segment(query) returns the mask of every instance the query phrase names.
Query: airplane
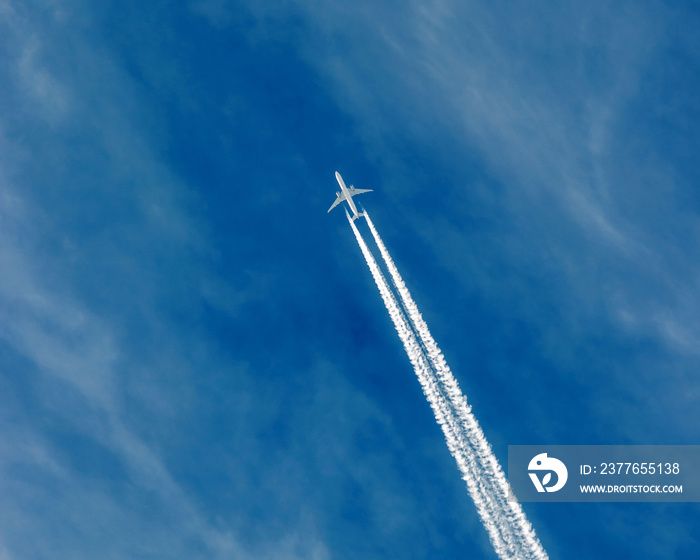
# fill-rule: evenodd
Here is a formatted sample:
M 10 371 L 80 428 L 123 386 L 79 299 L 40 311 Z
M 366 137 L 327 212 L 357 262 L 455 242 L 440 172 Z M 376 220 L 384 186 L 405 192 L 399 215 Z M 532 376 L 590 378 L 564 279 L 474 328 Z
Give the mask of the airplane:
M 372 189 L 355 189 L 352 185 L 348 188 L 345 184 L 340 174 L 336 170 L 335 176 L 341 188 L 341 191 L 336 192 L 337 198 L 329 209 L 328 213 L 342 201 L 347 201 L 349 206 L 353 213 L 352 219 L 353 221 L 358 217 L 363 215 L 363 213 L 359 212 L 352 198 L 353 196 L 368 192 L 372 192 Z

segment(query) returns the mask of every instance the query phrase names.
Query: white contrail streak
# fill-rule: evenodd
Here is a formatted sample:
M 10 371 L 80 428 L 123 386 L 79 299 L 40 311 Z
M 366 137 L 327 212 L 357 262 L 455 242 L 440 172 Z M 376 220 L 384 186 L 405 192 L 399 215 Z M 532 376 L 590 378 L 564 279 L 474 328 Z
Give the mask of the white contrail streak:
M 438 421 L 442 426 L 450 450 L 457 462 L 461 472 L 496 551 L 501 558 L 543 560 L 548 558 L 518 502 L 508 502 L 510 488 L 506 478 L 487 440 L 440 351 L 366 210 L 364 215 L 399 295 L 406 314 L 403 313 L 379 268 L 352 220 L 349 220 L 384 300 Z
M 474 459 L 474 452 L 461 440 L 460 429 L 445 397 L 440 391 L 434 374 L 405 316 L 378 265 L 349 215 L 350 224 L 387 309 L 421 384 L 423 390 L 443 431 L 450 451 L 456 460 L 478 512 L 491 537 L 492 543 L 502 558 L 505 551 L 513 547 L 506 539 L 507 533 L 499 520 L 494 519 L 491 512 L 494 506 Z

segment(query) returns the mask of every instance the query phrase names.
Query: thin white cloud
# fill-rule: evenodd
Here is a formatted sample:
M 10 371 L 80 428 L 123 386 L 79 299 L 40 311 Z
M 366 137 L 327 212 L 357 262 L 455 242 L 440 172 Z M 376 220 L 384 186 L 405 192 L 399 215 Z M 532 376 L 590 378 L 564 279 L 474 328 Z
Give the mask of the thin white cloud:
M 38 38 L 33 37 L 24 45 L 21 57 L 18 62 L 18 73 L 27 93 L 41 106 L 47 119 L 53 124 L 64 118 L 70 107 L 70 99 L 67 88 L 51 73 L 41 61 L 42 48 Z
M 20 282 L 1 284 L 0 296 L 2 305 L 7 311 L 1 333 L 3 339 L 38 367 L 43 375 L 54 377 L 78 392 L 84 398 L 85 406 L 74 411 L 71 421 L 97 442 L 110 448 L 123 460 L 139 485 L 154 491 L 181 516 L 195 533 L 214 541 L 216 532 L 209 528 L 187 496 L 173 479 L 161 458 L 137 435 L 128 427 L 121 397 L 122 388 L 115 377 L 115 365 L 127 359 L 110 332 L 110 327 L 69 296 L 45 289 L 31 271 L 32 253 L 24 252 L 21 256 L 10 246 L 10 238 L 21 238 L 25 233 L 18 225 L 12 235 L 7 235 L 7 221 L 5 235 L 2 239 L 2 263 Z M 28 454 L 18 455 L 5 449 L 5 462 L 13 455 L 14 460 L 52 470 L 60 469 L 63 478 L 70 475 L 43 446 L 27 448 Z
M 127 552 L 182 557 L 200 553 L 212 558 L 326 558 L 330 555 L 311 520 L 291 520 L 281 534 L 265 541 L 240 544 L 236 514 L 227 511 L 228 519 L 213 518 L 201 496 L 176 477 L 177 459 L 163 450 L 174 446 L 171 432 L 163 441 L 152 436 L 169 418 L 184 414 L 181 409 L 193 397 L 176 381 L 192 382 L 192 377 L 222 370 L 243 380 L 250 377 L 244 366 L 219 355 L 198 332 L 179 333 L 162 311 L 163 299 L 193 297 L 231 315 L 252 296 L 210 272 L 205 263 L 214 255 L 206 228 L 190 210 L 199 207 L 198 195 L 181 182 L 160 155 L 163 151 L 161 124 L 150 113 L 128 73 L 103 49 L 73 29 L 70 41 L 60 42 L 61 30 L 47 34 L 28 16 L 13 26 L 15 52 L 7 54 L 8 67 L 16 70 L 11 88 L 30 95 L 17 97 L 18 112 L 0 114 L 0 139 L 0 282 L 1 342 L 28 363 L 27 383 L 32 386 L 34 407 L 64 423 L 66 429 L 106 451 L 130 482 L 124 496 L 111 491 L 109 477 L 92 481 L 66 459 L 60 445 L 44 438 L 40 418 L 0 416 L 5 437 L 0 448 L 3 512 L 15 521 L 0 531 L 7 548 L 29 546 L 41 557 L 59 540 L 69 556 L 86 554 L 94 544 L 88 537 L 77 542 L 53 532 L 50 515 L 56 515 L 73 530 L 91 526 L 104 547 L 117 538 L 116 548 Z M 50 148 L 65 175 L 52 175 L 49 168 L 32 176 L 34 141 Z M 36 489 L 30 497 L 12 472 L 38 472 L 55 485 Z M 127 331 L 134 327 L 146 334 L 149 357 L 128 339 L 141 336 Z M 235 464 L 231 477 L 243 476 L 251 466 L 225 454 L 221 458 Z M 100 273 L 102 303 L 80 289 L 94 289 L 94 270 Z M 70 73 L 61 77 L 49 61 L 71 59 Z M 44 528 L 43 537 L 19 546 L 15 535 L 36 534 Z M 28 139 L 17 133 L 18 124 L 33 129 Z M 142 417 L 156 419 L 158 427 L 143 424 Z M 138 318 L 127 323 L 121 313 L 130 312 Z M 70 165 L 81 167 L 76 184 Z M 28 499 L 36 499 L 37 509 L 24 507 Z M 230 437 L 240 436 L 241 427 L 233 425 Z M 6 2 L 8 17 L 16 17 Z M 175 267 L 184 274 L 171 275 Z
M 173 547 L 179 539 L 196 538 L 205 543 L 212 557 L 244 556 L 230 533 L 213 528 L 185 490 L 175 481 L 161 455 L 136 431 L 125 409 L 124 379 L 119 379 L 117 368 L 141 367 L 124 345 L 120 327 L 95 314 L 81 299 L 70 279 L 71 263 L 41 249 L 46 237 L 52 235 L 52 220 L 35 207 L 31 196 L 42 197 L 41 191 L 17 181 L 23 162 L 10 160 L 10 153 L 21 150 L 4 136 L 2 142 L 11 149 L 2 155 L 0 194 L 0 267 L 4 271 L 0 281 L 0 308 L 4 312 L 0 335 L 6 343 L 38 369 L 37 393 L 54 413 L 60 414 L 75 430 L 112 451 L 122 461 L 135 485 L 143 491 L 155 492 L 164 508 L 173 512 L 177 522 L 170 528 Z M 23 19 L 14 30 L 19 55 L 15 60 L 20 90 L 30 94 L 25 102 L 40 110 L 27 112 L 27 120 L 51 125 L 57 152 L 62 150 L 62 127 L 80 126 L 89 131 L 92 120 L 100 121 L 101 131 L 93 136 L 115 160 L 113 165 L 95 169 L 95 189 L 104 193 L 106 203 L 115 196 L 129 198 L 141 213 L 130 226 L 132 247 L 121 247 L 125 254 L 136 247 L 140 239 L 163 239 L 168 246 L 142 249 L 142 257 L 129 256 L 120 273 L 137 290 L 136 297 L 153 295 L 148 276 L 149 257 L 170 247 L 193 253 L 202 248 L 202 237 L 183 204 L 190 196 L 161 162 L 150 154 L 149 140 L 129 124 L 131 117 L 114 110 L 108 99 L 121 95 L 130 96 L 129 80 L 104 56 L 86 44 L 72 52 L 67 46 L 66 57 L 81 53 L 82 60 L 75 62 L 78 73 L 71 88 L 58 80 L 43 56 L 47 49 L 63 47 L 41 43 L 39 30 Z M 42 442 L 35 427 L 25 426 L 24 444 L 18 448 L 3 446 L 0 460 L 6 479 L 16 467 L 38 469 L 58 477 L 65 490 L 80 485 L 80 473 L 73 472 Z M 99 490 L 93 495 L 74 493 L 75 500 L 86 499 L 86 511 L 103 509 L 120 519 L 134 518 L 127 505 Z M 139 187 L 112 194 L 101 183 L 118 180 L 120 175 L 138 178 Z M 7 511 L 24 499 L 9 485 L 3 485 L 3 508 Z M 22 443 L 11 435 L 21 433 L 14 419 L 4 418 L 5 442 Z M 164 330 L 165 344 L 178 347 L 157 316 L 150 314 L 151 328 Z M 95 82 L 85 73 L 98 66 L 108 81 Z M 21 519 L 27 524 L 43 522 L 27 510 Z M 3 3 L 3 13 L 14 18 L 14 12 L 8 3 Z M 146 310 L 155 307 L 153 299 L 141 302 Z M 69 123 L 66 119 L 72 105 L 80 106 L 79 112 L 72 111 Z M 81 200 L 66 200 L 65 205 L 80 206 Z M 41 179 L 50 183 L 64 179 L 45 176 Z M 78 503 L 70 512 L 78 514 L 81 507 Z M 51 209 L 59 216 L 65 207 Z M 51 539 L 47 539 L 36 543 L 44 547 Z M 53 387 L 54 395 L 41 395 Z M 91 107 L 91 96 L 100 100 Z M 109 243 L 104 243 L 103 250 L 110 251 Z M 11 124 L 0 122 L 0 130 Z M 72 39 L 80 44 L 79 34 Z M 126 292 L 113 297 L 125 298 Z M 0 119 L 12 119 L 6 113 Z
M 503 184 L 502 220 L 517 223 L 517 239 L 501 239 L 507 252 L 521 251 L 520 259 L 530 259 L 523 237 L 559 256 L 559 264 L 570 276 L 568 287 L 580 291 L 565 297 L 597 301 L 613 309 L 605 290 L 595 291 L 597 285 L 618 283 L 617 275 L 632 274 L 657 288 L 631 304 L 626 313 L 672 347 L 686 347 L 700 338 L 697 326 L 683 318 L 685 305 L 700 305 L 694 279 L 697 271 L 687 270 L 699 252 L 696 244 L 687 252 L 670 251 L 669 242 L 655 224 L 629 209 L 638 192 L 657 193 L 664 201 L 655 219 L 693 228 L 693 219 L 661 192 L 672 192 L 679 179 L 663 162 L 646 161 L 634 174 L 627 173 L 628 159 L 624 137 L 629 105 L 639 101 L 640 89 L 658 51 L 668 44 L 673 15 L 652 4 L 638 10 L 617 10 L 602 3 L 583 7 L 562 6 L 552 11 L 537 3 L 500 16 L 490 4 L 442 1 L 410 3 L 389 18 L 382 16 L 381 7 L 368 3 L 341 7 L 315 2 L 275 3 L 250 7 L 262 27 L 302 13 L 309 28 L 297 46 L 305 60 L 323 76 L 331 96 L 356 121 L 356 132 L 365 142 L 367 158 L 381 163 L 380 172 L 387 178 L 382 191 L 395 202 L 433 186 L 414 185 L 412 164 L 394 149 L 395 139 L 421 146 L 445 142 L 467 153 L 477 152 Z M 417 228 L 439 251 L 443 238 L 431 234 L 436 219 L 423 216 L 414 219 L 424 225 Z M 562 233 L 587 240 L 570 255 L 558 238 Z M 674 315 L 677 327 L 671 329 L 656 317 Z M 606 270 L 604 263 L 615 261 L 616 265 Z

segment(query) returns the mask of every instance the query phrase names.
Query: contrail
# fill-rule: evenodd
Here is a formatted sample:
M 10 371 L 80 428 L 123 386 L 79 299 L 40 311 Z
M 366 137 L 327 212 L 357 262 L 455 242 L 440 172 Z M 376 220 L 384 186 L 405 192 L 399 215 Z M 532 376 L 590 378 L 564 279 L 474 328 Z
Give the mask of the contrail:
M 375 260 L 351 218 L 347 215 L 350 224 L 387 309 L 416 373 L 435 416 L 443 431 L 450 451 L 456 460 L 483 523 L 487 528 L 493 544 L 500 556 L 506 558 L 502 553 L 513 548 L 502 522 L 494 518 L 491 512 L 494 508 L 492 498 L 485 485 L 475 461 L 473 450 L 463 442 L 459 426 L 445 396 L 441 393 L 437 380 L 417 339 L 406 317 Z
M 544 560 L 548 558 L 531 525 L 527 520 L 518 502 L 508 502 L 510 488 L 505 475 L 444 358 L 440 351 L 366 210 L 364 215 L 403 305 L 404 314 L 377 264 L 352 220 L 347 216 L 387 308 L 421 383 L 423 389 L 444 432 L 448 446 L 457 463 L 496 551 L 501 558 Z

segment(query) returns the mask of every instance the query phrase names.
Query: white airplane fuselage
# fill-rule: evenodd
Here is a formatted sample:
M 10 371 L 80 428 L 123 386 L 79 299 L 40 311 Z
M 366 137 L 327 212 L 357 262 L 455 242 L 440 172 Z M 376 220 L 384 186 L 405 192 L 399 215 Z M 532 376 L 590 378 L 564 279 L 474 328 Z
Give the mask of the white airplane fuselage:
M 353 200 L 351 195 L 342 178 L 340 174 L 336 170 L 335 176 L 340 186 L 343 195 L 353 213 L 352 217 L 354 219 L 358 217 L 359 213 Z
M 357 189 L 352 186 L 348 187 L 347 188 L 340 174 L 336 170 L 335 175 L 342 191 L 336 192 L 336 199 L 331 206 L 328 211 L 329 212 L 343 201 L 347 201 L 349 207 L 352 212 L 352 220 L 364 215 L 360 212 L 359 212 L 356 205 L 352 199 L 355 196 L 373 191 L 370 189 Z

